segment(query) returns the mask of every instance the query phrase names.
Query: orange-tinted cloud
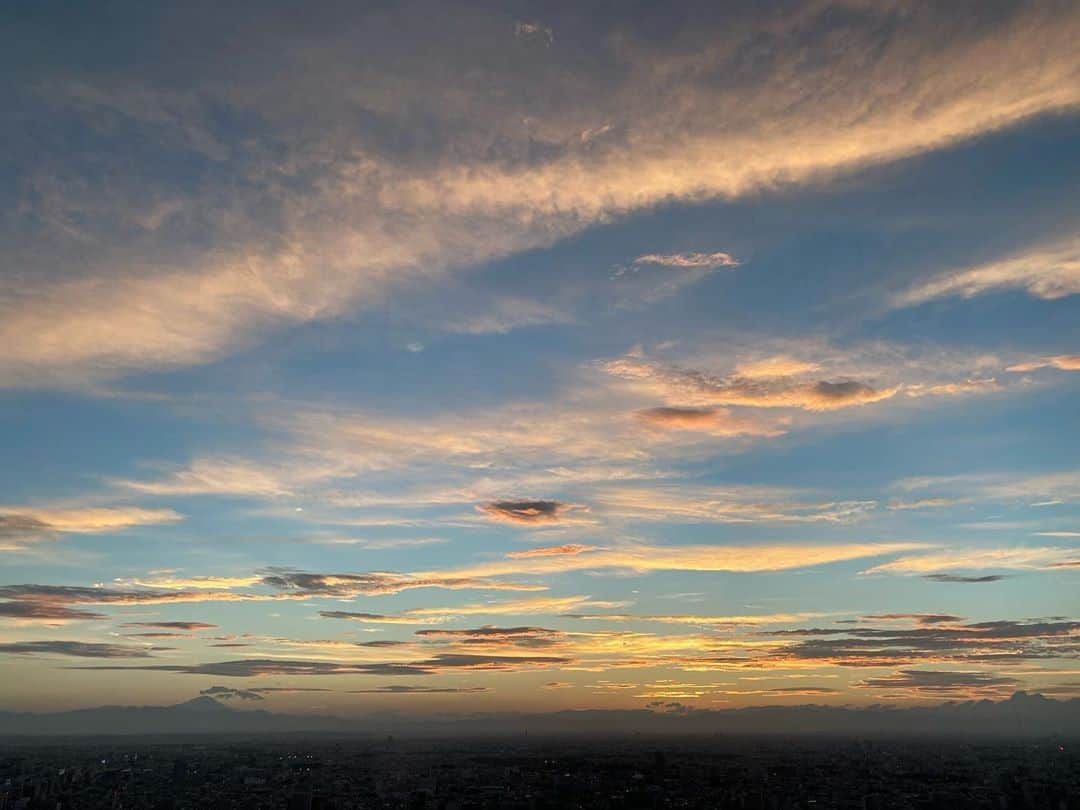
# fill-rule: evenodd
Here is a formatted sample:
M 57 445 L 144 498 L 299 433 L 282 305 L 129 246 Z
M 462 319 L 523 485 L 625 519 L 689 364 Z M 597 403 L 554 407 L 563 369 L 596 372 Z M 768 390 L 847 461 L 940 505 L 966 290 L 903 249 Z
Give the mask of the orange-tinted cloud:
M 782 420 L 766 421 L 755 417 L 734 415 L 729 409 L 716 408 L 657 407 L 637 411 L 637 416 L 647 424 L 664 429 L 700 432 L 718 436 L 735 436 L 744 435 L 769 437 L 782 435 L 786 432 Z
M 567 512 L 580 508 L 573 505 L 556 501 L 534 500 L 516 500 L 512 501 L 498 501 L 477 506 L 478 510 L 487 514 L 493 521 L 525 525 L 533 525 L 559 522 Z
M 1080 371 L 1080 355 L 1074 354 L 1066 354 L 1064 355 L 1047 356 L 1038 359 L 1013 365 L 1006 369 L 1011 372 L 1025 372 L 1045 368 L 1052 368 L 1069 371 Z
M 543 557 L 575 555 L 599 550 L 600 547 L 580 544 L 564 544 L 558 546 L 538 547 L 525 550 L 507 553 L 506 557 L 510 559 L 527 559 L 537 557 Z

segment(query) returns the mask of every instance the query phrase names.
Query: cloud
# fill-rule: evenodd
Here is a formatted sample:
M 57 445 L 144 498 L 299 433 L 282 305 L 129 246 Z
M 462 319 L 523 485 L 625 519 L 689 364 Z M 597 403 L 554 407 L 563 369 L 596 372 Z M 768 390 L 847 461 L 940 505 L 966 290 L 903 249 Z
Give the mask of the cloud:
M 611 373 L 598 385 L 591 377 L 566 386 L 555 400 L 519 402 L 455 412 L 408 417 L 310 406 L 286 409 L 269 406 L 259 418 L 281 437 L 263 450 L 264 462 L 226 457 L 201 457 L 146 481 L 118 480 L 113 484 L 142 494 L 233 495 L 271 500 L 307 496 L 304 518 L 334 517 L 343 525 L 434 525 L 431 510 L 478 503 L 499 504 L 509 492 L 543 492 L 547 497 L 535 500 L 567 505 L 560 520 L 597 521 L 588 487 L 671 476 L 663 462 L 704 456 L 733 441 L 778 436 L 789 429 L 796 415 L 776 412 L 782 408 L 834 410 L 904 388 L 900 380 L 877 386 L 813 380 L 804 376 L 770 377 L 754 368 L 755 377 L 717 376 L 709 384 L 699 372 L 678 372 L 672 380 L 665 367 L 633 353 L 601 366 Z M 860 350 L 853 358 L 822 346 L 822 356 L 854 373 L 891 374 L 908 369 L 926 379 L 928 367 L 940 376 L 941 359 L 912 358 L 896 347 Z M 767 411 L 734 405 L 729 409 L 699 400 L 718 397 L 767 407 Z M 373 481 L 392 479 L 392 485 L 366 491 L 354 488 L 357 475 Z M 964 356 L 945 365 L 982 368 L 986 360 Z M 570 512 L 570 494 L 591 506 L 587 516 Z M 948 387 L 950 382 L 912 383 L 913 390 Z M 783 358 L 784 368 L 799 369 L 787 354 L 766 356 Z M 485 512 L 489 517 L 508 516 L 496 508 Z M 366 509 L 363 518 L 341 511 Z M 372 512 L 379 507 L 395 511 L 386 515 Z M 550 514 L 543 507 L 537 511 L 538 520 Z M 350 485 L 335 490 L 334 482 Z
M 633 260 L 633 264 L 638 265 L 648 264 L 681 269 L 693 268 L 698 269 L 714 269 L 722 267 L 738 267 L 741 263 L 729 254 L 721 252 L 707 253 L 694 252 L 690 253 L 668 254 L 654 254 L 642 255 Z
M 416 631 L 415 635 L 426 640 L 446 641 L 470 647 L 550 647 L 566 639 L 567 634 L 561 631 L 532 626 L 502 627 L 488 625 L 483 627 L 457 630 L 443 629 L 429 629 Z
M 789 377 L 803 375 L 817 372 L 821 368 L 819 364 L 802 360 L 784 355 L 776 355 L 758 360 L 739 363 L 736 367 L 736 376 L 749 379 Z
M 316 538 L 309 541 L 316 544 L 335 545 L 346 545 L 373 551 L 418 548 L 445 544 L 449 542 L 446 538 L 393 538 L 378 540 L 372 540 L 342 537 L 334 537 L 332 538 Z
M 214 629 L 219 625 L 202 622 L 190 621 L 133 621 L 124 623 L 120 626 L 128 628 L 156 628 L 168 630 L 173 630 L 196 631 Z
M 74 620 L 99 620 L 107 618 L 104 614 L 72 608 L 59 604 L 31 601 L 26 602 L 14 601 L 0 602 L 0 618 L 11 618 L 30 621 L 57 622 L 62 622 Z
M 423 588 L 435 588 L 455 590 L 469 589 L 513 591 L 546 591 L 546 586 L 491 580 L 480 577 L 467 577 L 402 574 L 384 572 L 323 574 L 288 569 L 270 568 L 261 578 L 262 584 L 285 591 L 302 594 L 347 597 L 359 595 L 376 595 L 393 594 L 412 589 Z
M 149 588 L 171 590 L 229 590 L 251 586 L 261 582 L 262 578 L 257 575 L 227 577 L 223 576 L 201 576 L 189 577 L 161 576 L 122 578 L 114 580 L 115 584 L 120 586 Z
M 464 566 L 445 572 L 435 572 L 435 576 L 473 576 L 482 577 L 518 574 L 547 574 L 586 570 L 622 569 L 642 573 L 660 571 L 710 571 L 755 572 L 789 570 L 925 548 L 924 544 L 904 543 L 856 544 L 671 545 L 628 544 L 601 549 L 578 555 L 506 559 Z
M 1075 550 L 1061 547 L 1017 547 L 1013 548 L 984 548 L 952 549 L 945 551 L 903 557 L 876 565 L 862 573 L 869 574 L 890 573 L 923 575 L 944 573 L 958 569 L 1026 569 L 1045 570 L 1076 555 Z
M 1014 678 L 983 672 L 967 671 L 902 670 L 891 675 L 869 678 L 852 684 L 857 688 L 889 689 L 918 694 L 949 695 L 959 694 L 965 696 L 1006 695 L 1011 694 L 1021 682 Z
M 366 623 L 407 624 L 424 623 L 408 616 L 396 616 L 365 612 L 336 611 L 320 611 L 319 616 L 326 618 L 347 619 Z
M 280 594 L 238 593 L 230 591 L 195 590 L 143 590 L 54 585 L 22 584 L 0 586 L 0 600 L 15 602 L 51 605 L 86 604 L 100 604 L 121 605 L 235 601 L 272 601 L 285 599 L 310 598 L 304 594 Z
M 305 479 L 322 477 L 325 469 L 321 466 L 312 471 L 279 469 L 268 465 L 260 465 L 244 459 L 224 458 L 194 459 L 187 468 L 173 472 L 169 477 L 152 481 L 116 480 L 115 485 L 146 495 L 178 495 L 223 494 L 275 497 L 289 494 L 291 487 Z
M 417 608 L 409 609 L 395 615 L 342 611 L 321 611 L 320 615 L 326 618 L 348 619 L 367 623 L 416 624 L 442 623 L 455 617 L 474 615 L 527 615 L 563 612 L 583 607 L 609 608 L 621 606 L 626 603 L 594 600 L 587 596 L 570 596 L 566 597 L 542 597 L 469 604 L 458 606 Z
M 1037 501 L 1042 504 L 1053 503 L 1057 504 L 1080 500 L 1080 471 L 1067 470 L 1033 475 L 1020 475 L 1005 473 L 987 473 L 947 476 L 926 476 L 901 479 L 893 484 L 895 488 L 907 491 L 931 490 L 964 499 Z
M 930 574 L 923 577 L 923 578 L 934 581 L 946 583 L 975 584 L 996 582 L 1006 578 L 1004 575 L 992 575 L 970 576 L 943 574 Z
M 637 411 L 638 417 L 651 426 L 665 429 L 700 432 L 718 436 L 733 436 L 746 435 L 772 437 L 783 435 L 786 431 L 780 422 L 770 423 L 755 417 L 734 415 L 729 409 L 716 408 L 656 407 Z
M 962 621 L 961 617 L 948 614 L 904 613 L 890 613 L 886 614 L 874 614 L 863 616 L 864 621 L 913 621 L 917 624 L 922 625 L 951 624 Z
M 149 658 L 151 653 L 144 647 L 140 647 L 111 644 L 73 641 L 50 640 L 48 641 L 27 641 L 0 643 L 0 653 L 16 655 L 55 655 L 94 658 Z
M 942 508 L 954 505 L 963 501 L 961 499 L 947 498 L 923 498 L 919 499 L 909 500 L 891 499 L 888 503 L 888 509 L 893 511 L 916 510 Z
M 716 694 L 734 696 L 784 697 L 801 696 L 819 696 L 839 694 L 839 690 L 829 687 L 798 686 L 794 687 L 781 687 L 766 689 L 734 690 L 712 690 L 709 694 Z
M 505 334 L 518 328 L 573 323 L 573 315 L 554 305 L 519 297 L 501 295 L 478 300 L 474 297 L 466 311 L 456 311 L 453 316 L 444 320 L 437 320 L 437 315 L 427 322 L 434 325 L 449 333 L 471 335 L 490 335 Z
M 653 622 L 665 624 L 699 625 L 706 626 L 754 626 L 800 622 L 814 618 L 819 618 L 825 614 L 813 612 L 801 613 L 746 615 L 659 615 L 637 614 L 590 614 L 574 613 L 562 614 L 567 617 L 581 620 L 627 622 Z
M 1041 1 L 973 19 L 971 7 L 863 5 L 838 21 L 831 5 L 694 11 L 663 37 L 644 37 L 619 15 L 584 26 L 574 39 L 589 59 L 557 59 L 548 25 L 498 14 L 445 29 L 424 3 L 390 19 L 358 11 L 298 35 L 291 21 L 271 12 L 257 33 L 263 47 L 282 56 L 269 70 L 240 70 L 252 31 L 240 32 L 194 70 L 182 54 L 209 29 L 204 11 L 184 10 L 171 29 L 176 48 L 162 49 L 155 74 L 117 80 L 111 71 L 83 69 L 29 85 L 28 130 L 49 129 L 60 116 L 99 148 L 74 154 L 47 139 L 27 140 L 16 187 L 27 189 L 14 206 L 25 229 L 27 293 L 0 300 L 0 378 L 8 385 L 74 384 L 139 369 L 175 367 L 212 360 L 276 327 L 322 319 L 377 305 L 405 285 L 430 285 L 457 269 L 541 246 L 604 222 L 674 201 L 690 203 L 813 180 L 922 152 L 1076 105 L 1076 14 L 1068 5 Z M 196 156 L 194 192 L 179 183 L 164 196 L 153 168 Z M 405 31 L 410 52 L 430 54 L 405 65 L 378 47 Z M 62 183 L 59 178 L 92 176 L 92 167 L 112 178 L 106 194 L 94 184 Z M 598 122 L 625 136 L 582 139 Z M 807 62 L 808 45 L 842 41 Z M 223 122 L 242 119 L 262 125 L 236 128 Z M 1064 284 L 1043 282 L 1050 295 Z M 67 193 L 44 194 L 50 183 Z M 147 147 L 133 152 L 130 137 Z
M 599 550 L 599 547 L 580 544 L 564 544 L 557 546 L 538 547 L 525 550 L 507 553 L 507 558 L 514 559 L 527 559 L 537 557 L 542 557 L 575 555 Z
M 899 664 L 952 663 L 956 664 L 989 663 L 1008 665 L 1044 659 L 1073 658 L 1080 650 L 1080 622 L 1056 619 L 1009 620 L 973 623 L 921 624 L 913 628 L 889 627 L 803 628 L 771 631 L 770 636 L 805 639 L 773 651 L 770 656 L 777 665 L 783 661 L 811 661 L 848 667 L 875 667 Z
M 1038 359 L 1009 366 L 1006 370 L 1012 372 L 1026 372 L 1044 368 L 1052 368 L 1069 371 L 1080 371 L 1080 355 L 1074 354 L 1065 354 L 1067 355 L 1046 356 Z
M 93 534 L 120 531 L 134 527 L 182 521 L 182 515 L 170 509 L 148 509 L 133 507 L 95 508 L 41 508 L 0 506 L 0 550 L 18 550 L 36 542 L 66 533 Z
M 829 411 L 873 403 L 892 398 L 901 389 L 897 386 L 877 388 L 855 380 L 806 380 L 801 377 L 715 376 L 704 372 L 665 366 L 634 353 L 606 363 L 600 367 L 609 375 L 625 382 L 632 390 L 664 399 L 672 407 L 684 409 L 718 406 L 739 406 L 757 408 L 791 408 L 812 411 Z
M 1028 252 L 1018 254 L 977 267 L 949 272 L 907 291 L 894 299 L 894 305 L 900 307 L 919 305 L 935 299 L 950 297 L 972 298 L 979 295 L 1005 290 L 1023 290 L 1033 297 L 1049 300 L 1065 297 L 1080 292 L 1080 240 L 1070 239 L 1061 242 L 1040 246 Z M 1009 370 L 1029 370 L 1015 367 Z
M 341 662 L 317 660 L 249 659 L 198 664 L 174 664 L 127 666 L 84 666 L 75 668 L 104 671 L 129 670 L 166 672 L 227 677 L 295 676 L 351 675 L 418 676 L 455 671 L 518 671 L 558 667 L 573 663 L 572 659 L 558 656 L 534 656 L 474 655 L 455 653 L 441 653 L 428 658 L 405 662 Z
M 797 500 L 795 494 L 790 491 L 767 487 L 733 486 L 704 487 L 684 484 L 680 485 L 625 485 L 618 488 L 596 489 L 590 495 L 595 513 L 613 519 L 638 522 L 689 523 L 846 523 L 865 517 L 876 508 L 876 501 L 805 502 Z
M 520 501 L 499 501 L 478 506 L 478 510 L 485 513 L 494 521 L 514 524 L 531 525 L 553 523 L 559 522 L 567 512 L 581 509 L 582 507 L 556 501 L 532 500 L 522 500 Z
M 979 379 L 968 379 L 957 382 L 953 382 L 930 384 L 910 384 L 904 387 L 904 395 L 913 398 L 928 396 L 959 396 L 1000 391 L 1003 387 L 993 378 L 981 378 Z
M 389 685 L 370 689 L 348 690 L 349 694 L 465 694 L 479 693 L 492 691 L 487 687 L 433 687 L 398 685 Z

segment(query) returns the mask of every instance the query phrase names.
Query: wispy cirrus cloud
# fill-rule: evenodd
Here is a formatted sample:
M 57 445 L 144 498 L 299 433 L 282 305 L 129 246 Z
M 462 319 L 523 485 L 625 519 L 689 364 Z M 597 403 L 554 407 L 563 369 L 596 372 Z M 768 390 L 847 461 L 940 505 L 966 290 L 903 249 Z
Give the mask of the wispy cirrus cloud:
M 1067 371 L 1080 371 L 1080 355 L 1074 354 L 1063 354 L 1043 357 L 1009 366 L 1007 370 L 1011 372 L 1027 372 L 1045 368 L 1052 368 Z
M 557 546 L 538 547 L 520 551 L 510 552 L 505 555 L 511 559 L 525 559 L 539 557 L 574 555 L 597 550 L 599 547 L 581 544 L 565 544 Z
M 695 615 L 691 614 L 659 615 L 616 613 L 569 613 L 563 615 L 569 618 L 592 621 L 639 622 L 699 626 L 734 627 L 797 623 L 828 615 L 818 612 L 747 615 Z
M 1062 563 L 1075 559 L 1078 555 L 1075 549 L 1063 547 L 1016 547 L 1012 548 L 979 548 L 957 549 L 902 557 L 875 565 L 862 573 L 869 574 L 891 573 L 913 575 L 937 575 L 960 570 L 975 571 L 991 569 L 1024 570 L 1049 570 Z
M 130 621 L 122 624 L 121 626 L 127 628 L 152 628 L 168 630 L 197 631 L 215 629 L 219 625 L 204 622 L 190 621 Z
M 843 523 L 857 521 L 876 509 L 877 501 L 802 501 L 798 496 L 806 494 L 770 487 L 734 486 L 701 487 L 687 484 L 647 485 L 628 484 L 617 488 L 596 489 L 589 495 L 594 504 L 594 511 L 606 517 L 632 521 L 684 523 Z
M 517 574 L 549 574 L 573 571 L 622 569 L 640 573 L 663 571 L 709 571 L 756 572 L 789 570 L 877 556 L 885 556 L 926 548 L 925 544 L 914 543 L 790 544 L 732 545 L 653 545 L 640 543 L 606 547 L 579 554 L 504 559 L 478 563 L 434 574 L 438 576 L 503 576 Z
M 0 506 L 0 550 L 19 550 L 37 542 L 67 533 L 80 534 L 97 534 L 121 531 L 135 527 L 172 523 L 182 520 L 184 516 L 171 509 L 151 509 L 136 507 L 34 507 Z
M 1080 293 L 1080 240 L 1071 238 L 1057 243 L 1039 246 L 1028 251 L 976 267 L 950 272 L 896 296 L 893 302 L 898 307 L 919 305 L 935 299 L 951 297 L 971 298 L 980 295 L 1003 290 L 1021 290 L 1036 298 L 1051 300 Z
M 1080 499 L 1080 471 L 1067 469 L 1058 471 L 1024 475 L 1013 473 L 994 472 L 965 474 L 946 476 L 921 476 L 907 478 L 894 482 L 893 487 L 906 492 L 934 491 L 933 497 L 996 500 L 1025 500 L 1044 504 L 1048 502 L 1065 503 Z
M 565 597 L 538 597 L 441 607 L 414 608 L 390 615 L 361 612 L 337 611 L 321 611 L 320 615 L 326 618 L 336 618 L 376 624 L 417 624 L 442 623 L 461 616 L 533 615 L 557 613 L 582 608 L 612 608 L 625 606 L 625 602 L 594 600 L 588 596 L 569 596 Z
M 261 583 L 263 578 L 257 574 L 240 576 L 194 576 L 190 577 L 153 575 L 145 577 L 124 577 L 115 579 L 114 584 L 119 587 L 133 587 L 172 590 L 229 590 L 248 587 Z
M 410 24 L 388 30 L 386 21 L 358 9 L 308 33 L 302 48 L 288 19 L 269 13 L 260 39 L 286 58 L 268 75 L 237 70 L 234 60 L 248 48 L 228 48 L 199 66 L 207 78 L 188 85 L 170 79 L 191 72 L 190 62 L 164 50 L 155 76 L 120 82 L 110 73 L 85 70 L 32 88 L 43 97 L 27 112 L 43 128 L 63 109 L 104 144 L 100 155 L 73 155 L 48 141 L 30 143 L 19 188 L 38 189 L 59 185 L 39 168 L 59 165 L 68 173 L 103 165 L 113 179 L 109 194 L 28 194 L 17 210 L 40 229 L 41 254 L 25 272 L 35 294 L 0 300 L 0 339 L 6 347 L 0 378 L 8 385 L 73 384 L 144 368 L 169 368 L 212 360 L 274 327 L 309 322 L 372 306 L 404 286 L 431 282 L 462 267 L 543 245 L 614 218 L 674 200 L 690 202 L 741 194 L 916 154 L 1076 104 L 1076 14 L 1055 3 L 1039 1 L 971 24 L 969 9 L 866 7 L 844 17 L 844 48 L 828 49 L 812 64 L 800 58 L 808 43 L 820 43 L 832 6 L 695 12 L 665 40 L 639 38 L 617 17 L 586 34 L 595 56 L 586 61 L 526 58 L 533 36 L 506 37 L 518 21 L 502 13 L 453 29 L 454 50 L 424 4 L 403 12 Z M 153 194 L 150 167 L 191 154 L 228 170 L 204 173 L 195 193 Z M 411 50 L 441 55 L 431 61 L 387 62 L 376 45 L 409 30 Z M 193 8 L 175 19 L 171 36 L 181 44 L 199 38 L 208 26 Z M 166 222 L 200 228 L 204 239 L 169 243 Z M 266 121 L 266 131 L 234 131 L 221 118 Z M 102 129 L 86 111 L 106 111 L 125 126 Z M 125 149 L 120 134 L 134 131 L 146 150 Z M 449 77 L 461 73 L 476 79 L 448 93 Z M 359 48 L 373 54 L 361 67 L 350 57 Z M 208 80 L 227 73 L 239 78 L 226 86 Z M 737 68 L 756 58 L 752 79 Z M 428 148 L 413 149 L 419 126 Z M 358 112 L 378 110 L 377 124 Z M 545 55 L 557 48 L 544 34 Z

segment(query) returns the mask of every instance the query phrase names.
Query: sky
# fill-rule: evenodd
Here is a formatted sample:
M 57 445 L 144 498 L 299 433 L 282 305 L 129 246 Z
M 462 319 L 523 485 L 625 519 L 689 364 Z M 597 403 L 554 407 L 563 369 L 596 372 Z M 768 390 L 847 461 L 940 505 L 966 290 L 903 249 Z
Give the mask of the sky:
M 116 703 L 172 704 L 206 692 L 241 708 L 342 715 L 625 708 L 677 711 L 770 704 L 909 705 L 1007 696 L 1019 690 L 1080 697 L 1080 49 L 1080 6 L 1072 2 L 836 0 L 754 3 L 140 3 L 72 4 L 44 1 L 0 10 L 0 133 L 0 710 L 49 711 Z

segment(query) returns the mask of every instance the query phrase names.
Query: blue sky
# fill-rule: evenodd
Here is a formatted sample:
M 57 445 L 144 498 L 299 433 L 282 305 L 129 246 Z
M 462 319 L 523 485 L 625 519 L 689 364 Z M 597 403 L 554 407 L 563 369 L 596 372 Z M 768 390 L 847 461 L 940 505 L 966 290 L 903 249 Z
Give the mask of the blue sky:
M 130 702 L 173 703 L 214 685 L 285 690 L 255 693 L 274 710 L 335 712 L 644 707 L 659 700 L 704 708 L 807 701 L 855 705 L 1003 696 L 1018 688 L 1076 695 L 1078 646 L 1080 294 L 1078 10 L 1070 3 L 780 3 L 763 8 L 616 5 L 599 14 L 536 3 L 492 7 L 418 3 L 362 9 L 330 4 L 313 16 L 289 6 L 114 5 L 81 15 L 46 3 L 5 13 L 6 153 L 0 161 L 0 341 L 0 561 L 0 707 L 39 709 Z

